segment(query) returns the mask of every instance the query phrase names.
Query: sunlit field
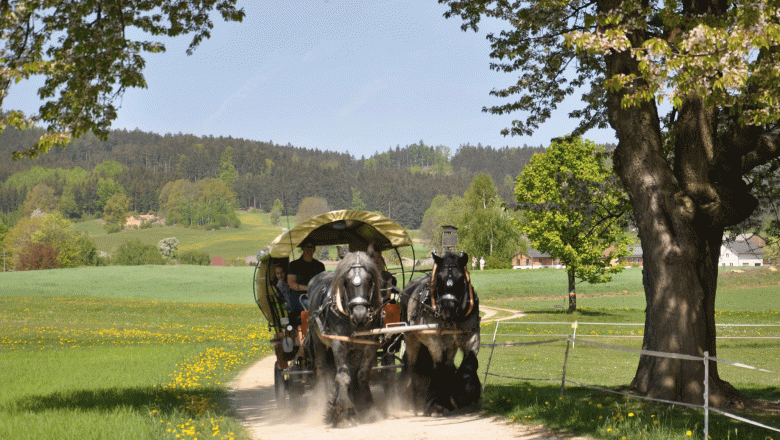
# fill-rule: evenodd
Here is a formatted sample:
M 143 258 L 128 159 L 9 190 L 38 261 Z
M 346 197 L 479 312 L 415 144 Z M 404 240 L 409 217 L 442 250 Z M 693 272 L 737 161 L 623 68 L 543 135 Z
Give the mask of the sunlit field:
M 108 234 L 103 228 L 100 220 L 93 220 L 75 224 L 77 229 L 87 232 L 96 245 L 99 251 L 111 253 L 121 244 L 132 239 L 137 238 L 146 243 L 155 245 L 162 239 L 175 236 L 179 241 L 179 251 L 205 251 L 212 257 L 218 256 L 228 259 L 244 258 L 254 255 L 263 248 L 282 232 L 282 228 L 269 225 L 268 214 L 257 211 L 251 212 L 241 211 L 237 213 L 242 225 L 238 228 L 225 228 L 215 231 L 211 231 L 175 226 L 154 227 L 146 229 L 123 230 L 117 233 Z M 282 225 L 286 224 L 283 217 Z
M 269 335 L 254 306 L 97 298 L 0 297 L 0 388 L 0 439 L 76 439 L 243 438 L 242 426 L 229 415 L 226 397 L 227 383 L 247 364 L 270 353 Z
M 165 438 L 247 438 L 238 421 L 230 415 L 226 395 L 228 384 L 245 366 L 270 353 L 270 335 L 252 296 L 252 267 L 141 266 L 137 267 L 107 267 L 0 273 L 0 439 Z M 484 306 L 523 310 L 527 315 L 499 324 L 483 323 L 483 343 L 507 343 L 558 340 L 550 344 L 480 350 L 480 374 L 490 371 L 483 394 L 482 410 L 521 423 L 548 426 L 603 439 L 701 439 L 702 411 L 656 405 L 567 383 L 562 397 L 560 381 L 567 343 L 559 340 L 575 331 L 579 339 L 634 349 L 641 347 L 642 325 L 644 318 L 644 298 L 641 292 L 641 269 L 632 269 L 621 274 L 614 285 L 578 286 L 578 312 L 565 314 L 564 295 L 551 293 L 564 290 L 565 274 L 562 270 L 510 271 L 474 271 L 472 278 Z M 718 357 L 766 369 L 769 373 L 721 365 L 719 373 L 747 396 L 772 401 L 780 401 L 780 295 L 776 294 L 780 280 L 777 274 L 764 268 L 740 272 L 724 271 L 721 275 L 716 318 L 719 328 Z M 569 353 L 566 378 L 583 384 L 621 391 L 632 379 L 638 355 L 576 343 Z M 774 433 L 710 414 L 711 431 L 728 434 L 711 438 L 754 439 L 780 438 Z M 745 414 L 771 426 L 780 426 L 777 416 Z M 504 311 L 495 316 L 509 316 L 511 312 Z

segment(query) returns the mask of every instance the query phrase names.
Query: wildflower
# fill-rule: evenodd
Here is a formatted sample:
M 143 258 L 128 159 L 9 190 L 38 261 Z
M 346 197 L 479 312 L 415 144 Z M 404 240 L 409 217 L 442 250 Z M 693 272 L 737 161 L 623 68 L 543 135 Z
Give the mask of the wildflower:
M 692 436 L 692 431 L 688 430 L 687 432 L 686 430 L 686 436 Z

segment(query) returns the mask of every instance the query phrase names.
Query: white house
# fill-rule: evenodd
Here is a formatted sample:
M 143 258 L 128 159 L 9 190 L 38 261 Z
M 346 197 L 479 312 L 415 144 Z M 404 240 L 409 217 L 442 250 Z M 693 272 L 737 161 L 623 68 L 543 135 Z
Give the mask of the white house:
M 724 241 L 721 248 L 718 266 L 763 266 L 764 251 L 757 241 L 752 239 L 744 235 L 739 235 L 735 241 Z

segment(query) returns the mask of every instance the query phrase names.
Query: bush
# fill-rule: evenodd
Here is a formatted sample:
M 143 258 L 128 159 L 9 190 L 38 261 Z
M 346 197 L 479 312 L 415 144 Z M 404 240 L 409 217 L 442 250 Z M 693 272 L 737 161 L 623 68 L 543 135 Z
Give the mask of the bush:
M 211 259 L 208 253 L 201 251 L 184 251 L 179 253 L 178 258 L 179 263 L 181 264 L 200 265 L 207 266 L 211 264 Z
M 58 268 L 60 265 L 57 260 L 59 251 L 55 249 L 48 243 L 32 243 L 21 250 L 18 256 L 18 261 L 15 270 L 34 270 Z
M 158 265 L 164 265 L 166 261 L 157 249 L 155 245 L 142 243 L 140 239 L 136 238 L 122 244 L 115 254 L 113 261 L 115 265 L 145 265 L 149 264 Z
M 121 225 L 117 224 L 113 224 L 105 223 L 104 228 L 107 232 L 109 234 L 116 233 L 121 231 L 124 229 Z
M 485 269 L 511 269 L 512 267 L 511 260 L 506 259 L 494 256 L 487 256 L 486 259 Z

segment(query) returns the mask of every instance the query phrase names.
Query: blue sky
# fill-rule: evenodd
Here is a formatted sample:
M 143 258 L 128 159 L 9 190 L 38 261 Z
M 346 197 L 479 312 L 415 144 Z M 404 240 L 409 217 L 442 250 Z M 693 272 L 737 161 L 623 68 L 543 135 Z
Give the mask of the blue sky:
M 578 97 L 560 107 L 558 113 L 531 137 L 503 137 L 499 132 L 522 114 L 496 115 L 481 112 L 482 107 L 503 102 L 489 95 L 489 90 L 514 83 L 516 75 L 490 71 L 489 44 L 485 38 L 487 30 L 499 30 L 499 23 L 485 23 L 477 34 L 460 30 L 461 19 L 444 19 L 445 6 L 433 0 L 250 0 L 238 2 L 247 11 L 243 23 L 225 23 L 216 18 L 211 38 L 202 42 L 191 57 L 184 54 L 190 37 L 166 41 L 167 51 L 162 54 L 146 54 L 148 89 L 132 89 L 124 94 L 114 128 L 138 129 L 162 134 L 183 132 L 198 135 L 230 136 L 349 153 L 357 157 L 424 140 L 427 145 L 447 145 L 453 152 L 466 143 L 504 147 L 548 145 L 551 138 L 568 133 L 577 123 L 565 116 L 570 105 L 578 105 Z M 35 94 L 36 82 L 12 86 L 4 107 L 33 112 L 40 105 Z M 594 130 L 584 136 L 597 142 L 615 142 L 613 130 Z

